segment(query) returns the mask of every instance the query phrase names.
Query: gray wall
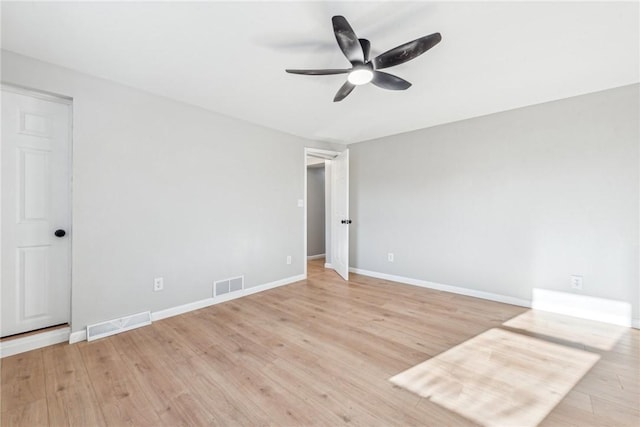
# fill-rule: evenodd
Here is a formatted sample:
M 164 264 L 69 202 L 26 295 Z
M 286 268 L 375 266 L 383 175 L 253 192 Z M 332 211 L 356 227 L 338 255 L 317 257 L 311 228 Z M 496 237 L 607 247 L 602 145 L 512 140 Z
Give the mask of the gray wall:
M 297 199 L 303 199 L 304 167 L 304 146 L 334 149 L 339 147 L 316 143 L 226 117 L 100 79 L 3 51 L 2 56 L 2 81 L 73 97 L 73 243 L 72 329 L 77 332 L 88 324 L 146 310 L 155 311 L 211 297 L 213 280 L 245 274 L 245 285 L 250 287 L 302 274 L 305 261 L 303 242 L 303 209 L 297 206 Z M 156 275 L 164 277 L 164 292 L 152 292 L 153 279 Z M 286 264 L 286 255 L 294 257 L 291 265 Z
M 310 256 L 314 255 L 325 254 L 325 171 L 324 166 L 309 166 L 307 169 L 307 255 Z
M 580 294 L 628 302 L 633 305 L 634 318 L 638 320 L 639 246 L 639 84 L 472 119 L 349 146 L 351 158 L 351 216 L 355 223 L 351 230 L 351 267 L 530 300 L 533 287 L 570 292 L 569 275 L 584 275 L 584 289 Z M 387 262 L 387 252 L 395 253 L 395 263 Z

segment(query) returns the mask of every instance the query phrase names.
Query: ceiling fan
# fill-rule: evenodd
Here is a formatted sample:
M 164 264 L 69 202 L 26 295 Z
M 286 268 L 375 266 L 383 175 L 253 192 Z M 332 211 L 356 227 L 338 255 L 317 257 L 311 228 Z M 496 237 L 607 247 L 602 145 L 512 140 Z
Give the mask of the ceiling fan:
M 430 49 L 441 41 L 440 33 L 431 34 L 403 44 L 381 54 L 371 60 L 369 56 L 370 50 L 370 42 L 366 39 L 359 39 L 347 21 L 343 16 L 333 16 L 332 21 L 334 33 L 339 47 L 350 62 L 352 67 L 348 69 L 325 69 L 313 70 L 285 69 L 288 73 L 308 75 L 321 75 L 348 74 L 347 80 L 335 95 L 334 102 L 340 101 L 350 94 L 357 85 L 362 85 L 370 82 L 381 88 L 391 90 L 405 90 L 411 86 L 409 82 L 399 77 L 378 70 L 398 65 L 413 59 Z

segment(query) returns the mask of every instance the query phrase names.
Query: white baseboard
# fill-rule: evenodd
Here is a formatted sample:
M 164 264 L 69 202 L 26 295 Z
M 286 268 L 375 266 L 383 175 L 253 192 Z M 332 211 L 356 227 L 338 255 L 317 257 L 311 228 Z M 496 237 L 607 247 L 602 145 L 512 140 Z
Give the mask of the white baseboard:
M 325 263 L 324 266 L 324 268 L 331 268 L 331 269 L 333 268 L 331 263 Z
M 509 304 L 531 308 L 531 301 L 476 290 L 437 283 L 355 268 L 349 268 L 350 272 L 363 275 L 426 288 L 459 294 Z M 59 329 L 12 340 L 0 342 L 0 358 L 9 356 L 63 342 L 72 344 L 86 340 L 86 329 L 70 333 L 69 327 Z M 158 311 L 151 313 L 152 322 L 242 297 L 289 284 L 306 279 L 305 275 L 301 274 L 265 284 L 245 289 L 241 292 L 206 299 Z M 640 329 L 640 319 L 631 319 L 631 326 L 636 329 Z M 325 263 L 325 268 L 332 268 L 331 263 Z
M 597 310 L 592 310 L 579 312 L 574 309 L 566 310 L 561 310 L 557 307 L 553 307 L 549 305 L 542 305 L 538 302 L 535 304 L 531 301 L 498 294 L 481 291 L 460 287 L 442 284 L 416 279 L 371 271 L 355 268 L 349 268 L 350 272 L 363 275 L 431 289 L 449 292 L 488 300 L 547 311 L 608 323 L 626 326 L 630 326 L 636 329 L 640 329 L 640 319 L 629 319 L 629 316 L 619 316 L 605 315 Z
M 86 341 L 87 337 L 86 332 L 86 328 L 85 330 L 77 331 L 70 334 L 69 339 L 69 344 L 72 344 L 83 341 Z
M 78 343 L 87 339 L 86 329 L 70 333 L 70 327 L 51 331 L 3 342 L 0 342 L 0 357 L 4 357 L 67 341 L 70 344 Z M 265 284 L 245 289 L 242 291 L 202 300 L 150 313 L 152 321 L 159 320 L 199 309 L 278 287 L 300 281 L 305 279 L 305 275 L 301 274 Z
M 422 280 L 371 271 L 355 268 L 349 268 L 350 272 L 363 275 L 416 286 L 468 296 L 509 304 L 531 308 L 531 301 L 503 295 L 454 286 L 441 284 Z
M 171 317 L 193 311 L 213 305 L 224 301 L 230 299 L 223 297 L 230 295 L 228 294 L 225 295 L 216 297 L 217 298 L 209 298 L 161 310 L 151 313 L 151 320 L 155 321 Z
M 0 342 L 0 358 L 6 357 L 36 349 L 68 341 L 70 336 L 70 327 L 62 328 L 26 336 L 22 338 L 17 338 L 6 341 Z
M 306 279 L 303 274 L 264 284 L 244 289 L 244 290 L 198 301 L 162 310 L 156 311 L 151 313 L 151 317 L 152 321 L 156 321 L 188 312 L 196 310 L 242 297 L 289 284 Z
M 621 301 L 594 297 L 586 295 L 577 294 L 545 289 L 534 288 L 532 292 L 533 297 L 532 309 L 541 310 L 560 314 L 628 327 L 630 327 L 637 323 L 632 317 L 632 311 L 631 304 Z
M 307 260 L 313 260 L 318 259 L 325 258 L 325 254 L 323 253 L 324 254 L 319 254 L 315 255 L 307 256 Z

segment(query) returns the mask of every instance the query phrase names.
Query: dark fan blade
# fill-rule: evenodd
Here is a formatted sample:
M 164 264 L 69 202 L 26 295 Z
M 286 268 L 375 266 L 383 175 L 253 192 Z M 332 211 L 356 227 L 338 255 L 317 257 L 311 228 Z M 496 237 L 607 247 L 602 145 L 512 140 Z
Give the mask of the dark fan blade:
M 286 69 L 285 72 L 294 74 L 313 75 L 324 75 L 343 74 L 351 72 L 349 69 L 332 69 L 310 70 Z
M 352 92 L 355 87 L 355 85 L 351 84 L 348 80 L 338 91 L 335 96 L 333 101 L 338 102 L 342 100 Z
M 404 90 L 408 89 L 412 85 L 407 81 L 394 75 L 383 72 L 378 71 L 374 71 L 374 75 L 372 81 L 372 83 L 381 88 L 392 90 Z
M 404 63 L 417 57 L 437 44 L 441 41 L 441 37 L 440 33 L 435 33 L 409 42 L 383 53 L 375 58 L 373 62 L 376 69 L 383 69 Z
M 365 39 L 359 39 L 359 42 L 362 48 L 365 63 L 370 60 L 369 59 L 370 49 L 370 44 L 369 40 Z
M 363 63 L 364 60 L 362 48 L 355 33 L 347 21 L 343 16 L 334 16 L 332 20 L 335 36 L 338 44 L 343 53 L 352 64 Z

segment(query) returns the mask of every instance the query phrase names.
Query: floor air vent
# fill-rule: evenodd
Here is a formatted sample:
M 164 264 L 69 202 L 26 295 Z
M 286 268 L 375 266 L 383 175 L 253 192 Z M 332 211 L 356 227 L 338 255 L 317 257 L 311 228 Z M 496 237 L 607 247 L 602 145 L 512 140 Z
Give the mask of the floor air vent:
M 244 276 L 237 277 L 214 282 L 214 297 L 233 292 L 240 291 L 244 289 Z
M 91 341 L 96 339 L 105 337 L 133 329 L 151 324 L 151 316 L 149 311 L 140 313 L 116 319 L 87 326 L 87 341 Z

